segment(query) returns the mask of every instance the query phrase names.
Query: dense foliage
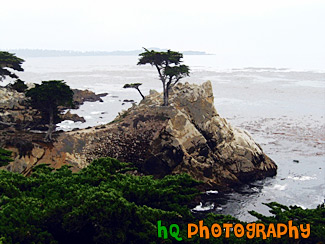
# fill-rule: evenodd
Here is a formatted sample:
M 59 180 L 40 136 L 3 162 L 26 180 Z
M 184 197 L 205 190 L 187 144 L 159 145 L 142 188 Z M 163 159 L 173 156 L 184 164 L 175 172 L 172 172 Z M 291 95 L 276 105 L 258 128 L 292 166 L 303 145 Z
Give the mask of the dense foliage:
M 109 158 L 94 160 L 90 166 L 77 173 L 72 173 L 67 166 L 55 171 L 45 165 L 41 165 L 36 168 L 30 177 L 25 177 L 19 174 L 4 171 L 0 171 L 0 234 L 4 243 L 118 243 L 149 243 L 157 239 L 156 223 L 158 219 L 177 221 L 190 215 L 186 205 L 197 192 L 193 187 L 198 183 L 186 175 L 169 176 L 159 180 L 155 180 L 150 176 L 140 177 L 122 173 L 128 169 L 128 165 Z
M 25 81 L 23 81 L 19 79 L 18 79 L 10 86 L 13 90 L 14 89 L 19 92 L 24 92 L 26 91 L 28 87 L 24 82 Z
M 231 232 L 230 239 L 225 237 L 205 239 L 197 237 L 186 239 L 186 223 L 198 223 L 189 210 L 188 203 L 199 193 L 194 187 L 200 184 L 186 175 L 173 175 L 160 179 L 154 179 L 150 176 L 136 176 L 125 172 L 132 170 L 131 165 L 109 158 L 100 158 L 77 173 L 72 173 L 68 166 L 64 166 L 58 170 L 54 170 L 46 165 L 40 165 L 36 167 L 30 177 L 25 177 L 19 174 L 0 170 L 0 242 L 7 243 L 147 243 L 182 243 L 171 237 L 167 239 L 158 238 L 157 231 L 157 221 L 162 220 L 163 225 L 178 224 L 181 230 L 180 237 L 187 243 L 256 243 L 295 243 L 285 238 L 263 240 L 259 238 L 249 239 L 235 237 Z M 325 210 L 323 206 L 313 210 L 303 210 L 297 207 L 288 208 L 274 203 L 270 205 L 275 216 L 269 218 L 253 212 L 258 219 L 267 223 L 271 222 L 284 221 L 288 218 L 312 223 L 313 227 L 310 239 L 299 240 L 299 243 L 316 243 L 324 238 L 324 230 Z M 210 214 L 204 220 L 205 225 L 210 226 L 214 223 L 244 223 L 231 216 Z
M 181 53 L 169 50 L 165 52 L 158 52 L 153 50 L 149 51 L 148 49 L 144 48 L 145 52 L 139 54 L 140 58 L 139 59 L 138 65 L 142 65 L 149 64 L 156 67 L 159 77 L 163 84 L 164 106 L 168 106 L 169 91 L 174 85 L 178 83 L 179 80 L 189 75 L 190 71 L 189 66 L 181 64 L 183 56 L 183 54 Z
M 11 157 L 12 152 L 4 149 L 0 147 L 0 167 L 8 165 L 12 160 L 13 162 L 13 159 Z
M 8 76 L 12 78 L 18 78 L 18 76 L 14 73 L 11 72 L 11 68 L 13 70 L 19 71 L 23 71 L 23 69 L 21 66 L 24 61 L 23 59 L 17 57 L 13 54 L 5 51 L 0 51 L 0 81 L 1 81 Z
M 26 92 L 26 96 L 30 98 L 30 103 L 32 107 L 38 109 L 41 113 L 43 118 L 48 121 L 49 127 L 48 131 L 46 135 L 46 140 L 52 140 L 52 133 L 55 128 L 54 123 L 59 120 L 58 117 L 59 112 L 58 109 L 59 106 L 69 105 L 72 106 L 73 96 L 73 92 L 67 84 L 60 80 L 52 80 L 48 81 L 42 81 L 42 85 L 36 84 L 34 88 L 30 89 Z

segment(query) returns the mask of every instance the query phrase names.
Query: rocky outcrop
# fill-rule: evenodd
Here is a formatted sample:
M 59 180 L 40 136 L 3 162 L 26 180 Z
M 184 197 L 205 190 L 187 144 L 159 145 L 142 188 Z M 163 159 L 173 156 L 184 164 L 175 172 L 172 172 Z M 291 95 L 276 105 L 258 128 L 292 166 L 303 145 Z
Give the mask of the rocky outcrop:
M 8 87 L 0 87 L 0 129 L 10 126 L 14 126 L 18 129 L 28 129 L 47 130 L 47 127 L 42 125 L 44 122 L 41 117 L 38 111 L 29 107 L 27 100 L 24 94 L 17 91 Z M 86 101 L 93 102 L 97 101 L 102 102 L 101 97 L 106 96 L 108 93 L 96 94 L 92 91 L 86 90 L 72 89 L 74 93 L 73 98 L 73 105 L 77 108 L 81 105 Z M 85 122 L 84 118 L 72 113 L 69 111 L 64 114 L 60 115 L 61 120 L 71 120 L 75 122 L 79 121 L 81 122 Z M 66 107 L 61 107 L 62 113 Z M 33 86 L 29 84 L 30 87 Z
M 5 87 L 0 87 L 0 129 L 9 125 L 14 126 L 20 129 L 27 128 L 39 123 L 40 119 L 42 118 L 38 115 L 38 111 L 29 107 L 28 106 L 24 93 L 20 93 L 13 89 L 3 88 Z
M 90 102 L 95 102 L 97 101 L 102 102 L 104 101 L 100 98 L 108 95 L 108 93 L 95 94 L 94 92 L 87 90 L 72 89 L 73 93 L 74 91 L 73 99 L 73 103 L 75 106 L 77 108 L 85 102 L 87 101 Z
M 68 111 L 64 114 L 60 115 L 60 118 L 63 122 L 63 120 L 70 120 L 76 122 L 81 122 L 83 123 L 87 121 L 82 117 L 76 114 L 74 114 L 69 111 Z
M 50 145 L 33 142 L 38 151 L 44 150 L 42 156 L 38 156 L 37 161 L 32 151 L 31 156 L 25 155 L 26 168 L 25 173 L 33 165 L 40 163 L 49 163 L 56 167 L 66 164 L 72 165 L 76 169 L 86 167 L 94 158 L 110 156 L 123 161 L 135 163 L 141 172 L 161 177 L 168 174 L 188 173 L 196 179 L 203 181 L 210 187 L 229 187 L 253 180 L 276 174 L 277 166 L 263 151 L 259 145 L 254 141 L 248 132 L 233 127 L 224 119 L 219 116 L 214 106 L 211 82 L 207 82 L 201 85 L 179 84 L 175 86 L 170 94 L 170 106 L 166 107 L 162 106 L 162 95 L 156 92 L 151 92 L 139 105 L 135 105 L 128 110 L 123 112 L 111 123 L 97 127 L 76 131 L 61 133 L 56 135 L 56 142 Z M 15 151 L 16 158 L 11 167 L 18 162 L 19 152 Z M 14 145 L 10 148 L 8 143 L 8 149 L 15 149 Z

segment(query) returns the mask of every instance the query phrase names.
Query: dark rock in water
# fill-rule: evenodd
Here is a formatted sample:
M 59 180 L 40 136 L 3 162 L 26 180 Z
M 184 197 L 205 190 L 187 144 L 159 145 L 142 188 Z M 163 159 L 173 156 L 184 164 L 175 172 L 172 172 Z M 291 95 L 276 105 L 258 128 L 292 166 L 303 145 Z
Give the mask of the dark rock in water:
M 162 106 L 162 94 L 156 92 L 146 97 L 139 105 L 135 105 L 127 111 L 121 112 L 115 120 L 105 126 L 80 130 L 76 132 L 65 132 L 58 135 L 55 142 L 49 146 L 38 144 L 34 148 L 41 148 L 46 152 L 42 158 L 37 160 L 32 157 L 25 157 L 24 163 L 29 169 L 33 162 L 41 163 L 45 162 L 57 167 L 68 163 L 78 169 L 85 167 L 94 159 L 101 157 L 113 157 L 125 162 L 134 162 L 138 167 L 140 172 L 162 177 L 167 174 L 187 173 L 196 179 L 205 182 L 207 187 L 215 189 L 227 188 L 268 176 L 276 175 L 277 166 L 263 151 L 259 145 L 254 141 L 248 132 L 231 126 L 226 120 L 220 117 L 214 107 L 212 88 L 210 81 L 201 85 L 177 84 L 170 93 L 170 106 L 166 107 Z M 16 159 L 12 164 L 18 163 Z
M 76 107 L 78 107 L 87 101 L 90 102 L 95 102 L 97 101 L 102 102 L 104 101 L 100 98 L 108 95 L 108 93 L 95 94 L 94 92 L 87 90 L 72 89 L 74 93 L 73 98 L 73 102 Z
M 99 93 L 101 94 L 97 94 L 97 96 L 102 97 L 104 97 L 108 95 L 110 93 Z
M 87 121 L 82 117 L 76 114 L 73 114 L 69 111 L 64 114 L 59 117 L 63 120 L 71 120 L 75 122 L 81 122 L 83 123 Z

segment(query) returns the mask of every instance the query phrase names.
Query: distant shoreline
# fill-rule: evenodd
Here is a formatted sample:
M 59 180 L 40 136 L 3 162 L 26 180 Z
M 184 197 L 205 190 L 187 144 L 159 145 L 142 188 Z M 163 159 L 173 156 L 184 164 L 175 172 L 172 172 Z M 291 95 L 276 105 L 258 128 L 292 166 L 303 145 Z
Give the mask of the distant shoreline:
M 140 50 L 120 51 L 121 50 L 115 51 L 84 51 L 62 50 L 54 50 L 34 49 L 9 49 L 8 52 L 14 53 L 18 56 L 25 57 L 56 57 L 79 56 L 137 56 L 141 53 L 144 51 L 139 49 Z M 215 54 L 210 54 L 203 51 L 182 51 L 181 53 L 185 55 L 213 55 Z M 166 49 L 153 48 L 149 48 L 149 50 L 154 49 L 152 50 L 159 51 L 166 51 Z

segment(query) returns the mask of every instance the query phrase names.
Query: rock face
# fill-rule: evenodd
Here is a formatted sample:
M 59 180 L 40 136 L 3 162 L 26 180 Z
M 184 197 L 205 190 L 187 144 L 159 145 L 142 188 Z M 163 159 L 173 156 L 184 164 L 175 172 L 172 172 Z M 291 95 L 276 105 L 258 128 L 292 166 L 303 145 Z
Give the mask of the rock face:
M 162 102 L 162 95 L 153 91 L 139 104 L 122 113 L 110 124 L 83 130 L 61 133 L 57 136 L 56 141 L 53 145 L 34 143 L 39 156 L 35 162 L 36 149 L 29 155 L 24 156 L 27 170 L 32 164 L 49 163 L 56 167 L 66 164 L 71 164 L 76 169 L 84 167 L 96 158 L 110 156 L 123 161 L 135 163 L 142 172 L 161 177 L 167 174 L 181 173 L 185 172 L 197 179 L 205 182 L 208 187 L 227 187 L 236 185 L 249 181 L 275 175 L 277 168 L 276 164 L 267 156 L 263 152 L 261 148 L 252 138 L 248 132 L 233 127 L 224 119 L 219 116 L 213 104 L 214 99 L 210 81 L 201 85 L 179 84 L 173 88 L 170 94 L 170 106 L 166 107 L 161 106 Z M 14 168 L 17 159 L 10 167 Z M 8 149 L 14 149 L 8 145 Z M 17 158 L 19 153 L 16 149 Z
M 3 126 L 10 125 L 14 125 L 21 129 L 32 126 L 38 123 L 41 118 L 38 114 L 37 110 L 28 107 L 24 93 L 20 93 L 15 90 L 2 87 L 0 87 L 0 130 Z

